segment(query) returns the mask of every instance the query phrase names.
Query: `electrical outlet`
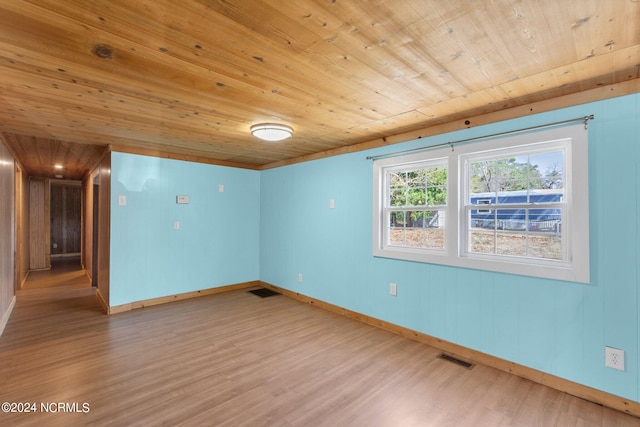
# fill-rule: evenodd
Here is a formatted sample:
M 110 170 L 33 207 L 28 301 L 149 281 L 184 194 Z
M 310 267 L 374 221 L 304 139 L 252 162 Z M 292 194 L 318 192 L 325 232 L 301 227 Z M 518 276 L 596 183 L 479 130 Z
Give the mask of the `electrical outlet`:
M 298 276 L 298 282 L 301 283 L 302 283 L 303 279 L 302 273 L 299 273 Z
M 605 349 L 605 366 L 611 368 L 623 371 L 625 370 L 624 365 L 624 350 L 606 346 Z
M 389 290 L 390 295 L 395 296 L 397 296 L 397 284 L 395 283 L 390 283 Z

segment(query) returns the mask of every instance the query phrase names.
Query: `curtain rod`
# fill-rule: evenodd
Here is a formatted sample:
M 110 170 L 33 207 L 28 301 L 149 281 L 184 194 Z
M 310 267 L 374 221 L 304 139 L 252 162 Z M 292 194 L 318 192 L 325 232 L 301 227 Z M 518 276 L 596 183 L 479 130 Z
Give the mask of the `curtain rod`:
M 453 150 L 455 144 L 461 144 L 483 139 L 495 137 L 538 129 L 556 126 L 579 121 L 583 121 L 586 130 L 588 121 L 594 119 L 594 115 L 592 114 L 587 116 L 561 121 L 540 125 L 524 128 L 502 132 L 476 137 L 458 140 L 457 141 L 441 143 L 429 146 L 422 147 L 400 151 L 373 156 L 367 156 L 366 160 L 375 160 L 383 158 L 399 156 L 399 155 L 429 150 L 446 146 L 449 146 Z

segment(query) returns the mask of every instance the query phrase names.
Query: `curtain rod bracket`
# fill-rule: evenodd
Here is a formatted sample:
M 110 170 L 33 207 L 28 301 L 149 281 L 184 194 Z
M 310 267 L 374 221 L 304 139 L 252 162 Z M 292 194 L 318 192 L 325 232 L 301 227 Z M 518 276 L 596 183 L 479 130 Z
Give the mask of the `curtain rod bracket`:
M 584 119 L 584 129 L 587 130 L 588 128 L 588 121 L 594 119 L 594 115 L 592 114 L 588 116 L 585 116 Z

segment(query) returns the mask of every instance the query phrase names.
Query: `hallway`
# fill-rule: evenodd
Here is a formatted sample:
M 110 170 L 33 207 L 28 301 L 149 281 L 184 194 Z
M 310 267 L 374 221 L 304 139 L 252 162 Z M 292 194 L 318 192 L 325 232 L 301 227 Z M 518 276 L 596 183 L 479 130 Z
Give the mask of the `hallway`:
M 57 260 L 52 260 L 52 266 L 50 270 L 32 271 L 27 278 L 22 289 L 16 291 L 16 305 L 2 337 L 3 343 L 12 342 L 21 343 L 26 339 L 31 339 L 35 334 L 45 336 L 63 324 L 76 323 L 81 327 L 90 318 L 104 315 L 95 295 L 95 289 L 91 287 L 89 279 L 80 264 L 79 258 L 64 258 Z
M 17 318 L 33 319 L 46 312 L 52 322 L 64 321 L 62 317 L 78 310 L 84 310 L 102 312 L 95 295 L 96 291 L 91 286 L 90 281 L 80 263 L 79 257 L 52 259 L 52 266 L 50 270 L 31 271 L 24 284 L 22 289 L 16 292 L 16 306 L 10 324 L 20 323 Z M 7 328 L 4 334 L 9 334 L 13 328 Z
M 73 287 L 90 287 L 90 283 L 88 278 L 80 263 L 80 257 L 65 257 L 61 258 L 53 258 L 51 262 L 51 269 L 47 270 L 31 271 L 23 287 L 23 290 L 39 289 L 46 288 Z

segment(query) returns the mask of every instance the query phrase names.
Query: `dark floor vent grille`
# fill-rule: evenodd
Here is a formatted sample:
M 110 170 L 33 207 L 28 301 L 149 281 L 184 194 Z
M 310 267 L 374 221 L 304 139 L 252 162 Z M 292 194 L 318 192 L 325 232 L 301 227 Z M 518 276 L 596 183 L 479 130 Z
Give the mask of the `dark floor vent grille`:
M 472 369 L 474 366 L 474 364 L 464 361 L 453 356 L 443 353 L 438 356 L 438 358 L 454 363 L 467 369 Z
M 248 291 L 248 293 L 250 293 L 260 297 L 263 298 L 279 295 L 281 295 L 281 294 L 270 289 L 264 288 L 259 288 L 261 289 L 257 289 Z

